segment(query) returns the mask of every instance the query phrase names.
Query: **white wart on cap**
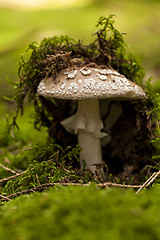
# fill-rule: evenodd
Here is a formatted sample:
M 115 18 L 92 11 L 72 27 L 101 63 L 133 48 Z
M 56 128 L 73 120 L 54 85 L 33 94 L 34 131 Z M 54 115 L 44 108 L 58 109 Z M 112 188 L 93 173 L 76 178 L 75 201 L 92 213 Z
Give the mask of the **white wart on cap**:
M 69 68 L 58 72 L 57 77 L 54 81 L 52 77 L 42 80 L 38 86 L 37 93 L 44 96 L 62 99 L 78 100 L 78 108 L 77 113 L 61 122 L 65 129 L 70 132 L 78 135 L 78 143 L 82 148 L 83 150 L 80 154 L 80 158 L 81 168 L 83 168 L 83 160 L 85 160 L 85 168 L 89 170 L 94 173 L 96 172 L 96 165 L 102 163 L 101 139 L 108 135 L 100 130 L 103 129 L 103 125 L 102 121 L 100 117 L 99 100 L 97 99 L 104 99 L 115 100 L 127 100 L 140 99 L 147 98 L 142 88 L 127 79 L 116 71 L 111 69 L 106 69 L 89 67 L 85 67 L 81 68 L 76 67 L 74 68 Z M 108 121 L 110 126 L 115 122 L 118 116 L 114 117 Z

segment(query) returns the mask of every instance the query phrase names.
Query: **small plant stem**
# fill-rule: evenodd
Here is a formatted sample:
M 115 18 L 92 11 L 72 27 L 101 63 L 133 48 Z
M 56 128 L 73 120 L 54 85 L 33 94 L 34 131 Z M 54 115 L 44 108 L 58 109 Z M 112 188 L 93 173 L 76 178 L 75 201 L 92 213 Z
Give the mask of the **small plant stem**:
M 36 178 L 39 186 L 40 184 L 41 186 L 38 176 L 38 174 L 36 172 Z
M 57 154 L 56 159 L 57 169 L 58 167 L 58 160 L 59 154 L 59 150 L 57 150 Z

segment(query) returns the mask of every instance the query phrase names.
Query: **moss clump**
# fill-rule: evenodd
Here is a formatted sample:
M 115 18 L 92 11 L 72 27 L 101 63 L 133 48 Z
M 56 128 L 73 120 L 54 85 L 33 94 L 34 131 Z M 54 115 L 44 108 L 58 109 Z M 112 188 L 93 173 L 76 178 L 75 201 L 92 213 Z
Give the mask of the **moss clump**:
M 107 18 L 101 16 L 97 24 L 98 29 L 94 34 L 94 39 L 92 43 L 85 45 L 81 42 L 65 36 L 49 38 L 45 38 L 40 44 L 34 43 L 30 44 L 28 49 L 31 53 L 30 57 L 26 62 L 22 57 L 19 66 L 19 72 L 20 82 L 16 85 L 16 89 L 14 98 L 17 103 L 17 113 L 13 120 L 13 125 L 16 125 L 16 118 L 19 111 L 23 114 L 24 102 L 32 102 L 35 110 L 35 116 L 34 123 L 35 127 L 39 129 L 43 126 L 47 128 L 50 141 L 58 144 L 64 147 L 70 146 L 74 147 L 77 143 L 77 138 L 65 131 L 60 122 L 75 112 L 77 107 L 76 101 L 60 100 L 38 96 L 36 94 L 38 84 L 41 80 L 50 76 L 55 80 L 58 71 L 69 66 L 88 64 L 94 66 L 101 66 L 113 68 L 118 71 L 132 81 L 136 82 L 142 86 L 142 81 L 144 74 L 143 69 L 135 57 L 127 53 L 126 46 L 123 36 L 114 26 L 113 14 Z M 117 174 L 126 172 L 127 167 L 133 170 L 128 172 L 126 179 L 122 176 L 126 174 L 121 174 L 123 180 L 126 181 L 128 177 L 135 177 L 137 181 L 140 181 L 139 174 L 146 166 L 157 167 L 157 162 L 151 159 L 156 150 L 151 141 L 156 138 L 159 142 L 159 138 L 156 134 L 158 123 L 156 118 L 156 114 L 160 107 L 158 103 L 158 98 L 154 98 L 153 91 L 148 83 L 145 89 L 147 96 L 147 101 L 133 101 L 120 103 L 123 110 L 122 114 L 111 130 L 111 136 L 112 140 L 103 150 L 103 158 L 106 162 L 108 166 L 108 173 Z M 129 131 L 129 139 L 126 137 Z
M 12 169 L 21 170 L 19 171 L 15 171 L 15 174 L 9 172 L 0 182 L 1 189 L 0 190 L 0 194 L 9 198 L 15 197 L 25 193 L 31 193 L 33 188 L 35 192 L 36 191 L 41 191 L 49 187 L 53 183 L 80 183 L 84 184 L 90 182 L 88 181 L 93 181 L 98 183 L 98 179 L 93 178 L 93 175 L 88 171 L 81 171 L 78 169 L 79 163 L 79 159 L 78 157 L 81 149 L 78 145 L 74 148 L 68 147 L 64 149 L 57 145 L 50 144 L 47 146 L 42 146 L 38 145 L 34 146 L 22 153 L 18 156 L 24 164 L 26 170 L 18 169 L 18 166 L 21 166 L 21 162 L 17 166 L 17 158 L 12 164 Z M 4 173 L 2 171 L 1 175 Z M 6 170 L 3 171 L 6 173 Z
M 62 240 L 82 239 L 86 240 L 90 239 L 95 240 L 101 236 L 101 239 L 112 239 L 116 240 L 127 239 L 131 240 L 135 239 L 139 240 L 144 239 L 148 240 L 160 238 L 159 219 L 159 215 L 157 214 L 160 210 L 159 186 L 153 188 L 153 189 L 145 191 L 138 196 L 132 191 L 128 190 L 101 189 L 97 190 L 95 186 L 91 185 L 90 187 L 55 187 L 46 192 L 40 193 L 34 193 L 29 196 L 20 197 L 6 204 L 0 208 L 0 239 L 7 240 L 17 240 L 44 239 L 49 240 L 53 239 Z

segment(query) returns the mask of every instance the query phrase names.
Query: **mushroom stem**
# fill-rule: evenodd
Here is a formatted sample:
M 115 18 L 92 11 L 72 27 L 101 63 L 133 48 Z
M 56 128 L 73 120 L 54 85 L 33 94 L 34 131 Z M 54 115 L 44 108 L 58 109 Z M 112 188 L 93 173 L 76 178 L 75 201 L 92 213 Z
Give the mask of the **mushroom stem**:
M 84 169 L 88 169 L 92 172 L 95 173 L 96 168 L 96 164 L 102 163 L 102 156 L 101 147 L 101 143 L 100 139 L 94 137 L 92 133 L 87 133 L 82 130 L 79 130 L 78 133 L 78 142 L 79 144 L 82 148 L 83 149 L 80 154 L 80 163 L 81 169 L 86 168 Z
M 85 127 L 82 129 L 79 128 L 77 133 L 78 135 L 78 144 L 82 147 L 83 151 L 81 151 L 80 156 L 81 169 L 82 167 L 83 169 L 83 160 L 85 160 L 85 167 L 86 169 L 90 169 L 94 174 L 96 169 L 96 164 L 102 163 L 101 141 L 101 139 L 104 135 L 105 134 L 101 132 L 102 127 L 103 129 L 103 124 L 100 118 L 99 100 L 97 99 L 87 99 L 83 100 L 79 100 L 78 103 L 78 109 L 77 113 L 78 117 L 83 119 Z

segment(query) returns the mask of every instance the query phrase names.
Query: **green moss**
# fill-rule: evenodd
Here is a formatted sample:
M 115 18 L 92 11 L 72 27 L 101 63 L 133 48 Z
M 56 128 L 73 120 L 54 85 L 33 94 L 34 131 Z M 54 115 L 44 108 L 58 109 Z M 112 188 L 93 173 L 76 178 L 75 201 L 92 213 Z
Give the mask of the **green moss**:
M 10 168 L 15 169 L 21 169 L 19 177 L 15 175 L 13 179 L 9 179 L 1 183 L 1 188 L 0 192 L 3 196 L 7 196 L 18 193 L 15 197 L 24 193 L 21 191 L 27 190 L 29 194 L 31 189 L 41 185 L 46 184 L 47 189 L 47 184 L 54 183 L 88 183 L 89 181 L 93 181 L 98 182 L 98 180 L 94 179 L 91 173 L 86 171 L 81 171 L 78 169 L 79 161 L 79 154 L 81 149 L 78 145 L 74 148 L 68 147 L 65 149 L 63 149 L 59 146 L 54 144 L 42 145 L 44 146 L 36 145 L 31 147 L 27 150 L 20 152 L 19 154 L 10 165 Z M 4 171 L 6 174 L 6 170 L 2 170 L 2 175 Z M 8 177 L 11 175 L 9 171 Z M 7 174 L 4 175 L 7 177 Z
M 141 240 L 142 238 L 148 240 L 153 239 L 158 240 L 160 237 L 160 232 L 159 225 L 160 219 L 157 213 L 160 211 L 159 186 L 155 186 L 153 189 L 145 191 L 137 196 L 132 190 L 123 190 L 105 189 L 97 190 L 94 185 L 90 185 L 90 187 L 55 187 L 46 192 L 40 193 L 33 193 L 32 195 L 20 197 L 8 203 L 0 208 L 0 238 L 4 240 L 18 240 L 44 239 L 48 240 L 53 239 L 63 240 L 82 239 L 96 239 L 100 237 L 102 240 L 109 239 L 113 240 L 130 239 L 128 240 L 136 239 Z

